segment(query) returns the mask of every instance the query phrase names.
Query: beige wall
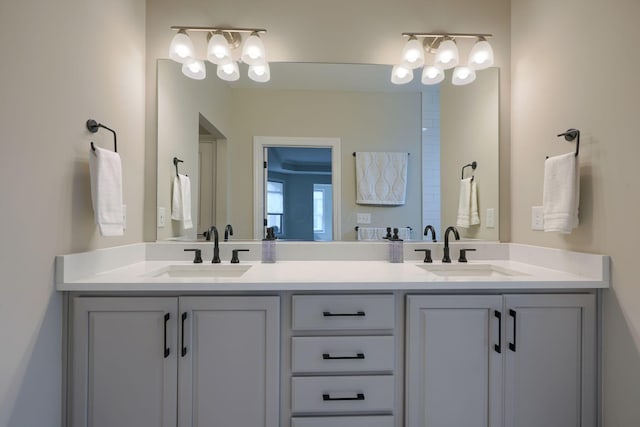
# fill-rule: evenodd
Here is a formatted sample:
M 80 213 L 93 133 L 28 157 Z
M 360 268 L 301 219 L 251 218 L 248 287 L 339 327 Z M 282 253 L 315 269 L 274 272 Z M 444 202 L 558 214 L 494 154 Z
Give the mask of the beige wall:
M 640 12 L 640 3 L 636 0 L 596 1 L 512 0 L 512 105 L 511 206 L 512 241 L 607 254 L 612 257 L 612 289 L 604 292 L 603 318 L 604 427 L 624 427 L 640 425 L 640 354 L 640 286 L 637 269 L 638 239 L 640 232 L 637 220 L 640 203 L 639 181 L 640 87 L 638 83 L 640 27 L 637 22 Z M 582 130 L 580 153 L 581 187 L 580 226 L 569 236 L 530 231 L 530 206 L 539 205 L 542 199 L 543 162 L 546 156 L 574 150 L 575 145 L 556 138 L 556 134 L 572 126 Z
M 147 136 L 146 157 L 147 165 L 145 181 L 147 188 L 156 188 L 156 173 L 153 162 L 156 156 L 156 58 L 168 58 L 168 47 L 174 32 L 168 28 L 172 25 L 191 25 L 198 26 L 227 25 L 239 27 L 260 27 L 269 30 L 264 38 L 270 60 L 281 62 L 329 62 L 393 64 L 397 61 L 405 40 L 400 33 L 410 31 L 432 31 L 493 33 L 494 37 L 491 42 L 495 52 L 497 66 L 501 68 L 500 97 L 501 176 L 505 178 L 500 182 L 502 192 L 500 211 L 504 218 L 508 217 L 509 135 L 510 37 L 509 0 L 492 0 L 481 2 L 469 0 L 456 0 L 444 2 L 428 2 L 417 0 L 388 1 L 382 0 L 330 0 L 323 2 L 301 2 L 297 0 L 283 0 L 279 2 L 221 0 L 213 2 L 202 0 L 188 0 L 180 2 L 165 0 L 147 0 Z M 145 200 L 145 210 L 148 219 L 145 223 L 145 240 L 156 240 L 155 215 L 156 201 L 148 191 Z M 502 221 L 500 230 L 502 239 L 509 239 L 508 221 Z M 204 38 L 196 44 L 204 56 Z M 463 55 L 467 54 L 470 44 L 463 47 Z
M 61 426 L 62 296 L 54 291 L 54 255 L 141 241 L 143 216 L 145 33 L 145 4 L 143 0 L 115 0 L 107 2 L 22 0 L 15 2 L 3 2 L 0 14 L 0 89 L 0 190 L 1 200 L 0 306 L 0 427 L 45 426 Z M 91 135 L 84 125 L 90 117 L 102 122 L 118 131 L 118 148 L 123 161 L 124 200 L 127 206 L 128 222 L 124 238 L 101 238 L 93 221 L 88 170 L 89 141 L 104 147 L 113 147 L 111 133 L 104 131 Z
M 459 200 L 461 167 L 474 161 L 478 163 L 474 171 L 469 167 L 465 169 L 465 178 L 473 175 L 476 183 L 480 224 L 467 228 L 457 227 L 461 237 L 486 240 L 499 240 L 497 224 L 499 219 L 499 175 L 498 140 L 499 126 L 498 119 L 499 101 L 497 68 L 478 72 L 476 80 L 472 84 L 464 86 L 455 86 L 448 82 L 443 82 L 440 89 L 441 119 L 441 141 L 440 145 L 441 159 L 441 195 L 442 227 L 456 224 Z M 488 208 L 494 208 L 496 227 L 488 228 L 486 214 Z

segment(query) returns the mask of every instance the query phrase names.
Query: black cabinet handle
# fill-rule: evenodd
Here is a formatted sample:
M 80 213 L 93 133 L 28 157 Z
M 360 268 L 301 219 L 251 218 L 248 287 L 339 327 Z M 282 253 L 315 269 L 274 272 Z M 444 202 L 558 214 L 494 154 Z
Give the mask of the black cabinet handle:
M 494 315 L 498 320 L 498 330 L 499 328 L 498 335 L 499 339 L 498 344 L 494 345 L 494 349 L 497 353 L 501 353 L 502 341 L 502 319 L 501 312 L 500 312 L 496 310 L 494 311 Z
M 167 345 L 167 326 L 168 322 L 170 319 L 170 313 L 166 313 L 164 316 L 164 358 L 167 358 L 170 354 L 170 349 Z
M 365 397 L 363 393 L 359 393 L 354 397 L 344 397 L 334 398 L 329 395 L 331 394 L 323 394 L 323 401 L 360 401 L 365 400 Z
M 516 328 L 517 324 L 516 320 L 516 311 L 511 309 L 509 310 L 509 314 L 513 319 L 513 342 L 509 344 L 509 349 L 514 352 L 516 352 L 516 333 L 517 335 Z
M 366 315 L 364 311 L 358 311 L 355 313 L 333 313 L 328 311 L 324 311 L 323 314 L 324 317 L 362 317 Z
M 324 360 L 344 360 L 361 359 L 365 359 L 365 357 L 364 353 L 358 353 L 354 356 L 331 356 L 331 355 L 327 353 L 323 353 L 323 356 L 322 354 Z
M 181 318 L 182 321 L 181 326 L 181 356 L 184 357 L 187 353 L 187 349 L 185 345 L 185 331 L 184 333 L 185 328 L 185 324 L 187 317 L 187 312 L 183 312 Z

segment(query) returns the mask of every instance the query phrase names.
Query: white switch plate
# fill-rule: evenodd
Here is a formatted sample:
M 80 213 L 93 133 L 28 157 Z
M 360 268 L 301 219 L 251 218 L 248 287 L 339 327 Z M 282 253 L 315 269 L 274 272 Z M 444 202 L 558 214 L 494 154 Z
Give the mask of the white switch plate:
M 485 224 L 486 222 L 486 228 L 495 228 L 495 209 L 493 208 L 487 208 L 486 211 L 486 219 Z
M 371 224 L 371 214 L 369 213 L 357 213 L 357 224 Z
M 122 206 L 123 218 L 123 229 L 126 230 L 127 226 L 127 206 L 123 204 Z
M 543 207 L 541 206 L 533 206 L 531 212 L 531 229 L 533 230 L 540 231 L 544 230 L 544 226 Z
M 157 226 L 158 228 L 162 228 L 165 227 L 165 208 L 163 207 L 158 207 L 158 213 L 157 222 L 158 222 Z

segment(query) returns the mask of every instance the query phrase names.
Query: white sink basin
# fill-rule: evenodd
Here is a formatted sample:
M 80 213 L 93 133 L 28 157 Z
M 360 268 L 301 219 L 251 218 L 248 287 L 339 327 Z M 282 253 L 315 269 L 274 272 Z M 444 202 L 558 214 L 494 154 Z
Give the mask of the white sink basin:
M 421 264 L 418 267 L 436 275 L 444 277 L 494 277 L 517 276 L 525 275 L 525 274 L 517 271 L 508 269 L 490 264 L 437 264 L 439 265 Z
M 245 264 L 175 264 L 163 268 L 152 273 L 150 277 L 157 278 L 201 278 L 240 277 L 253 266 Z

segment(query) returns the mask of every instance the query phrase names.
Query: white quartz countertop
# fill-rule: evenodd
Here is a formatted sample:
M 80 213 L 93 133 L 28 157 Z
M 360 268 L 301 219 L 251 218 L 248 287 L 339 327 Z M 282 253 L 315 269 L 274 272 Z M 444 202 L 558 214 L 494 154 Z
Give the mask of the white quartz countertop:
M 260 245 L 236 244 L 235 247 L 251 246 L 254 260 L 231 264 L 223 257 L 222 264 L 211 264 L 207 253 L 203 252 L 204 264 L 193 264 L 190 260 L 193 254 L 183 255 L 183 249 L 194 245 L 185 244 L 147 243 L 57 257 L 57 290 L 84 292 L 138 292 L 142 291 L 199 292 L 345 291 L 444 290 L 558 290 L 607 288 L 609 284 L 609 259 L 605 256 L 563 251 L 521 245 L 503 244 L 477 245 L 477 252 L 469 254 L 470 261 L 466 264 L 457 262 L 457 255 L 451 264 L 444 264 L 438 260 L 438 246 L 432 246 L 435 261 L 430 265 L 420 261 L 422 254 L 414 253 L 412 245 L 405 245 L 405 262 L 394 264 L 382 259 L 354 259 L 346 260 L 324 259 L 288 259 L 269 264 L 256 261 Z M 215 270 L 229 271 L 235 269 L 247 270 L 236 277 L 217 277 Z M 329 254 L 351 249 L 343 246 L 326 247 Z M 282 251 L 284 255 L 290 250 L 295 253 L 299 248 L 292 246 Z M 175 270 L 177 278 L 164 274 L 169 270 Z M 381 258 L 385 251 L 383 246 L 379 253 L 370 256 Z M 190 278 L 190 269 L 198 269 Z M 214 271 L 211 276 L 201 270 Z M 463 247 L 475 247 L 468 244 Z

